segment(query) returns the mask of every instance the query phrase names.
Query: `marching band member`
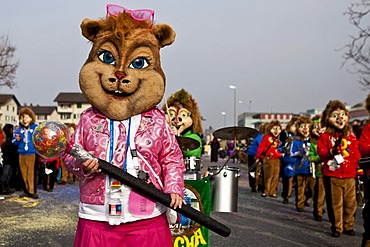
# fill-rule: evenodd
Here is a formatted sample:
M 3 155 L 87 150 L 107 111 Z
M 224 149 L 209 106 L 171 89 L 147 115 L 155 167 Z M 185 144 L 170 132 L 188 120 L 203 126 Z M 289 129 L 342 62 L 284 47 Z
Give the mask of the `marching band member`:
M 354 226 L 356 207 L 356 181 L 355 181 L 360 153 L 358 147 L 358 142 L 356 137 L 351 131 L 349 124 L 349 116 L 348 111 L 343 103 L 337 100 L 333 100 L 328 103 L 322 115 L 321 123 L 323 127 L 326 127 L 326 131 L 320 135 L 317 147 L 317 151 L 324 164 L 323 169 L 324 182 L 328 215 L 331 223 L 332 237 L 339 237 L 341 233 L 353 236 L 355 235 Z

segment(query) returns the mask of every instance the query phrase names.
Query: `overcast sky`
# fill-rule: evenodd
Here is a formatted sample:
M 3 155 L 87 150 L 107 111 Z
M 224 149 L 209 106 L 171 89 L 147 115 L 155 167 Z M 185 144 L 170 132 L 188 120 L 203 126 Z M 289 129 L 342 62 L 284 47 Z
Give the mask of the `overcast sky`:
M 243 112 L 304 112 L 308 109 L 324 108 L 329 99 L 337 99 L 352 105 L 364 100 L 368 92 L 363 90 L 358 82 L 358 75 L 349 73 L 350 65 L 341 68 L 344 50 L 340 49 L 350 41 L 349 35 L 356 34 L 356 30 L 350 23 L 344 13 L 354 0 L 224 0 L 149 0 L 104 1 L 100 0 L 22 0 L 16 1 L 0 0 L 0 35 L 5 34 L 17 49 L 15 56 L 20 62 L 17 74 L 18 87 L 12 90 L 1 88 L 0 93 L 14 93 L 21 103 L 49 106 L 57 105 L 53 101 L 60 92 L 80 92 L 78 84 L 78 73 L 87 56 L 91 46 L 81 34 L 79 25 L 84 18 L 99 18 L 105 16 L 105 7 L 107 3 L 115 3 L 131 9 L 146 8 L 155 10 L 155 23 L 169 23 L 177 33 L 176 40 L 172 45 L 162 49 L 161 54 L 162 66 L 167 78 L 166 97 L 183 88 L 193 95 L 198 102 L 201 113 L 206 120 L 202 123 L 204 128 L 212 126 L 214 130 L 224 126 L 224 118 L 220 112 L 226 112 L 226 125 L 231 126 L 234 122 L 234 92 L 228 85 L 236 86 L 237 115 Z

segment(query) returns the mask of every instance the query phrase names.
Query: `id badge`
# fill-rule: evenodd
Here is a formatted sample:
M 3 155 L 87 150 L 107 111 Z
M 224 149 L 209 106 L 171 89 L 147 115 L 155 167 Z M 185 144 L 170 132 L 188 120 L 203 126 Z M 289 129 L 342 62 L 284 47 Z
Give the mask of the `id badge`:
M 336 155 L 335 154 L 334 158 L 338 165 L 339 165 L 344 162 L 344 159 L 342 155 L 340 154 Z
M 336 162 L 333 158 L 333 160 L 329 160 L 328 163 L 327 162 L 330 171 L 335 171 L 336 169 L 335 170 Z
M 328 164 L 329 168 L 330 171 L 334 171 L 338 169 L 339 167 L 340 169 L 340 164 L 337 163 L 336 159 L 332 159 L 334 160 L 329 160 L 327 164 Z

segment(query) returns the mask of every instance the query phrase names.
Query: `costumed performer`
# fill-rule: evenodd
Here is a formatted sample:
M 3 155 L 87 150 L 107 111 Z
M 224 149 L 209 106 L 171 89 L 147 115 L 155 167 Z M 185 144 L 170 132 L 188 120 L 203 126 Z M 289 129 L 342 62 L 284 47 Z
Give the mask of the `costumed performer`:
M 181 89 L 170 96 L 166 104 L 162 107 L 167 113 L 166 117 L 167 121 L 171 126 L 173 133 L 177 136 L 179 136 L 191 138 L 199 142 L 199 147 L 195 149 L 183 152 L 184 157 L 193 157 L 200 158 L 202 154 L 202 141 L 200 135 L 202 135 L 203 131 L 201 120 L 201 117 L 197 102 L 195 100 L 188 92 L 183 89 Z
M 32 140 L 32 136 L 34 131 L 37 126 L 36 122 L 36 116 L 32 109 L 28 107 L 24 107 L 20 109 L 19 116 L 19 127 L 14 129 L 14 136 L 12 141 L 14 145 L 18 146 L 19 160 L 20 169 L 22 176 L 24 184 L 23 189 L 24 193 L 21 194 L 20 197 L 30 197 L 36 199 L 38 198 L 38 194 L 36 192 L 35 174 L 36 158 L 36 152 L 33 145 Z
M 362 167 L 364 171 L 364 176 L 362 177 L 364 184 L 365 199 L 366 203 L 362 211 L 362 214 L 364 231 L 362 235 L 362 243 L 361 247 L 370 247 L 370 201 L 369 203 L 370 195 L 370 165 L 365 165 L 367 166 Z M 362 158 L 370 158 L 370 123 L 367 123 L 362 131 L 359 141 L 359 150 L 361 154 Z M 365 107 L 370 114 L 370 93 L 365 100 Z
M 306 198 L 305 192 L 308 187 L 308 183 L 310 175 L 310 163 L 308 155 L 309 155 L 310 142 L 309 138 L 310 134 L 310 128 L 312 123 L 310 118 L 305 116 L 300 116 L 295 123 L 296 127 L 296 134 L 293 141 L 291 149 L 291 157 L 294 159 L 295 177 L 294 176 L 295 181 L 296 209 L 299 213 L 304 211 Z
M 265 135 L 264 135 L 256 153 L 256 162 L 263 160 L 262 165 L 263 163 L 264 188 L 264 192 L 260 195 L 263 197 L 269 196 L 273 197 L 277 197 L 277 188 L 279 180 L 280 165 L 280 161 L 282 154 L 278 150 L 279 141 L 278 137 L 282 129 L 281 124 L 278 120 L 272 120 L 267 126 Z
M 80 71 L 79 84 L 82 92 L 92 107 L 84 111 L 72 137 L 72 141 L 94 155 L 152 184 L 158 189 L 170 194 L 171 200 L 170 206 L 176 208 L 182 206 L 184 189 L 184 167 L 182 153 L 161 109 L 156 107 L 163 97 L 165 88 L 165 76 L 160 65 L 160 48 L 172 44 L 175 38 L 175 31 L 168 24 L 154 24 L 154 11 L 146 9 L 138 10 L 129 10 L 121 6 L 109 4 L 107 8 L 107 18 L 98 20 L 84 19 L 81 26 L 83 36 L 92 42 L 92 48 L 86 61 Z M 138 194 L 134 190 L 99 171 L 99 165 L 96 159 L 90 159 L 84 162 L 79 161 L 70 155 L 65 153 L 64 158 L 66 169 L 80 177 L 80 196 L 79 217 L 74 246 L 90 246 L 147 246 L 151 247 L 162 246 L 172 246 L 172 237 L 167 220 L 165 206 Z
M 262 174 L 262 167 L 260 162 L 257 163 L 255 157 L 259 146 L 266 131 L 267 123 L 264 123 L 260 125 L 258 134 L 254 137 L 252 144 L 250 146 L 247 151 L 248 157 L 248 167 L 249 171 L 248 173 L 249 181 L 249 185 L 251 189 L 252 192 L 257 192 L 257 188 L 259 187 L 259 191 L 263 191 Z
M 281 165 L 282 187 L 282 191 L 281 195 L 283 199 L 283 204 L 288 204 L 292 193 L 294 173 L 294 158 L 291 157 L 291 149 L 294 138 L 296 134 L 296 126 L 295 124 L 298 118 L 297 116 L 293 116 L 286 126 L 285 130 L 282 131 L 279 136 L 280 143 L 278 149 L 281 154 L 282 154 Z
M 332 237 L 339 237 L 341 233 L 353 236 L 355 235 L 354 226 L 356 207 L 356 183 L 355 179 L 357 174 L 358 162 L 360 155 L 358 147 L 358 141 L 351 129 L 349 125 L 349 113 L 342 101 L 334 100 L 328 103 L 322 115 L 321 123 L 322 127 L 326 127 L 326 131 L 320 135 L 318 142 L 317 149 L 318 154 L 323 162 L 323 175 L 328 216 L 331 224 Z

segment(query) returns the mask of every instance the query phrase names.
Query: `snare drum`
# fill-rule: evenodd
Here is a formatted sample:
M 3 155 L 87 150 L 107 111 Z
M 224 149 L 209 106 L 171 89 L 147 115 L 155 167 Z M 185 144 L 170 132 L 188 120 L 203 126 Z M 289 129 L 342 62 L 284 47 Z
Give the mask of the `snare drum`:
M 187 171 L 200 171 L 202 168 L 202 161 L 201 159 L 194 156 L 190 157 L 185 157 L 184 160 L 185 166 Z

